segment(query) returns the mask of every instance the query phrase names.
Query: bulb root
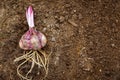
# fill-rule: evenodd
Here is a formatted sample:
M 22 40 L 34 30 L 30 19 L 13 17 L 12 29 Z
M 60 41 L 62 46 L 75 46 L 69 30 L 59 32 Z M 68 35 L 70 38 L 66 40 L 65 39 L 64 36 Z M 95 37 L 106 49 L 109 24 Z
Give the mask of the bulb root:
M 49 55 L 45 53 L 45 51 L 40 50 L 38 51 L 31 51 L 27 52 L 27 51 L 24 52 L 25 54 L 15 59 L 14 62 L 16 62 L 23 61 L 23 62 L 19 64 L 17 68 L 17 72 L 18 76 L 22 78 L 23 79 L 28 80 L 32 80 L 32 78 L 28 78 L 29 74 L 33 71 L 33 69 L 35 66 L 36 64 L 40 70 L 42 66 L 42 68 L 43 68 L 45 72 L 45 77 L 44 75 L 43 79 L 47 77 L 48 73 L 49 58 L 51 54 L 51 52 Z M 27 62 L 31 62 L 30 68 L 28 72 L 26 73 L 28 74 L 23 75 L 21 72 L 21 70 L 22 66 L 26 64 Z

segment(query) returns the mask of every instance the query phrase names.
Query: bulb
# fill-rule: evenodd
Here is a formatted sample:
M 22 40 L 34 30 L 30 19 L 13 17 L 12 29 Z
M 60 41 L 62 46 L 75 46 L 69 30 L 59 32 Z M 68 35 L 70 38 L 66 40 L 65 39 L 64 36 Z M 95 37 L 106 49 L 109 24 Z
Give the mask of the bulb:
M 19 45 L 21 49 L 28 50 L 38 50 L 42 48 L 46 45 L 47 41 L 46 36 L 42 33 L 38 31 L 33 28 L 30 28 L 21 38 L 19 42 Z

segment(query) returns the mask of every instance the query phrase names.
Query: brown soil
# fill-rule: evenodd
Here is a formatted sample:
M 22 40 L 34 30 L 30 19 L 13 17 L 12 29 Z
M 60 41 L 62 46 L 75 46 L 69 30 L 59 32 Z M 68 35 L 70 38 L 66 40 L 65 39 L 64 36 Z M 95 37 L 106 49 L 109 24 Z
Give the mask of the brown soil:
M 42 32 L 47 36 L 48 42 L 44 50 L 48 53 L 50 53 L 52 49 L 52 54 L 50 58 L 49 71 L 49 73 L 45 80 L 120 80 L 120 1 L 118 0 L 0 0 L 0 80 L 20 80 L 16 72 L 17 64 L 12 61 L 17 57 L 18 57 L 22 55 L 24 50 L 20 49 L 18 43 L 20 39 L 21 36 L 28 30 L 28 26 L 26 20 L 25 14 L 26 8 L 30 5 L 34 6 L 35 16 L 35 23 L 37 30 L 41 31 Z M 33 78 L 33 80 L 39 80 L 44 76 L 44 72 L 42 70 L 38 70 L 36 66 L 31 74 Z M 28 65 L 24 66 L 22 70 L 23 73 L 27 73 L 26 72 L 30 66 Z

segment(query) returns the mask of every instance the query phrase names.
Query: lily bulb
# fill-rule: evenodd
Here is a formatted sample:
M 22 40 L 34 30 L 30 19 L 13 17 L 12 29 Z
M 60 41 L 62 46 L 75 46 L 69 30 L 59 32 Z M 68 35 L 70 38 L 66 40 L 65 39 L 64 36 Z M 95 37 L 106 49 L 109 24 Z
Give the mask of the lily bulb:
M 25 50 L 38 50 L 42 48 L 46 45 L 47 41 L 46 36 L 42 33 L 41 32 L 36 30 L 34 27 L 34 15 L 33 10 L 31 6 L 30 5 L 26 12 L 26 16 L 29 27 L 29 29 L 21 38 L 19 42 L 20 49 L 21 48 Z

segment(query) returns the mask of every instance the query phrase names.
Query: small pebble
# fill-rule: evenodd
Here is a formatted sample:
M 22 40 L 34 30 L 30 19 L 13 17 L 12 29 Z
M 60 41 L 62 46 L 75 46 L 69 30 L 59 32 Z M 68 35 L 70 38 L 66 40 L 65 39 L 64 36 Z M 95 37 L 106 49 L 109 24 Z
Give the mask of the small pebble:
M 56 27 L 59 27 L 59 24 L 55 24 Z
M 43 28 L 43 32 L 46 32 L 47 28 Z
M 50 25 L 47 25 L 47 28 L 50 28 Z
M 79 14 L 79 19 L 81 20 L 83 18 L 82 14 Z
M 74 10 L 72 11 L 76 12 L 78 11 Z
M 59 18 L 57 17 L 59 16 L 54 16 L 55 19 Z
M 63 16 L 59 16 L 61 17 L 59 18 L 60 22 L 64 22 L 65 18 Z
M 56 41 L 55 37 L 52 37 L 51 41 L 54 42 Z
M 120 20 L 116 19 L 116 23 L 120 22 L 118 21 Z
M 111 44 L 112 47 L 115 47 L 115 44 Z
M 49 15 L 47 12 L 45 15 L 46 19 Z

